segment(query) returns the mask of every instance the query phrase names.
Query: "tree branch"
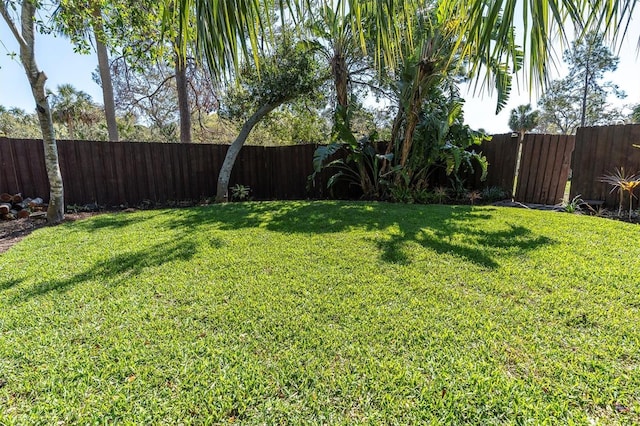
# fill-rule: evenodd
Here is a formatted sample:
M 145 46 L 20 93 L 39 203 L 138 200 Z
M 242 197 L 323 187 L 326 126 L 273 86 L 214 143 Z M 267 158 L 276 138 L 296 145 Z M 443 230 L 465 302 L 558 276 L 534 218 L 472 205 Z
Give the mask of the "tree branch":
M 9 14 L 6 8 L 4 1 L 0 1 L 0 15 L 2 15 L 10 30 L 14 36 L 16 40 L 22 49 L 27 49 L 28 45 L 27 43 L 16 26 L 15 23 Z
M 167 77 L 166 77 L 151 94 L 142 97 L 138 99 L 134 99 L 132 106 L 134 106 L 146 99 L 152 99 L 163 87 L 168 81 L 175 77 L 175 75 L 171 75 Z
M 351 82 L 354 84 L 367 87 L 373 91 L 382 94 L 382 95 L 390 100 L 396 100 L 397 96 L 392 92 L 391 91 L 387 91 L 369 82 L 352 79 Z

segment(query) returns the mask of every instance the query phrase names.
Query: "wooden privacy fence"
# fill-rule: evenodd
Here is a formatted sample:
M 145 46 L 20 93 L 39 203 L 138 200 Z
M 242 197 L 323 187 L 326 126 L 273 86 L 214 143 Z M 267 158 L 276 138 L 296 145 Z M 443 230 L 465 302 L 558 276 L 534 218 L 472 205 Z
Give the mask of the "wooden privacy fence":
M 488 165 L 488 174 L 485 181 L 480 181 L 480 174 L 476 173 L 474 179 L 473 185 L 476 190 L 485 187 L 499 187 L 511 193 L 514 181 L 518 150 L 518 139 L 509 134 L 503 134 L 493 135 L 491 141 L 485 141 L 477 150 L 483 153 L 487 159 Z
M 559 203 L 563 200 L 571 166 L 571 158 L 576 142 L 574 135 L 526 134 L 522 144 L 520 165 L 514 198 L 519 202 L 553 205 Z
M 577 132 L 575 149 L 572 162 L 572 171 L 571 198 L 579 196 L 584 200 L 595 200 L 604 201 L 608 207 L 615 207 L 620 202 L 616 191 L 611 192 L 612 186 L 598 181 L 602 176 L 614 173 L 616 168 L 623 168 L 626 174 L 640 173 L 640 150 L 632 145 L 640 145 L 640 125 L 634 125 L 591 127 L 579 128 Z
M 60 166 L 65 186 L 66 204 L 136 205 L 145 200 L 162 203 L 169 201 L 195 200 L 214 195 L 219 170 L 227 150 L 227 145 L 140 143 L 117 142 L 59 141 Z M 494 135 L 491 141 L 484 142 L 479 149 L 487 158 L 490 167 L 487 180 L 481 183 L 478 175 L 469 177 L 467 182 L 477 189 L 496 185 L 511 193 L 517 178 L 515 200 L 525 203 L 558 204 L 563 198 L 570 169 L 573 170 L 571 197 L 579 195 L 586 200 L 603 200 L 610 206 L 617 206 L 617 195 L 610 193 L 611 186 L 598 182 L 598 178 L 623 166 L 628 173 L 640 172 L 640 149 L 634 148 L 632 144 L 640 144 L 640 125 L 580 128 L 576 136 L 532 134 L 525 135 L 520 155 L 520 170 L 516 179 L 515 171 L 518 155 L 518 138 L 508 134 Z M 276 199 L 302 199 L 322 196 L 329 173 L 325 171 L 310 194 L 307 190 L 307 178 L 312 172 L 312 158 L 316 145 L 297 145 L 281 147 L 246 146 L 242 149 L 231 176 L 230 185 L 240 184 L 251 187 L 251 195 L 255 200 Z M 49 191 L 41 141 L 0 138 L 0 192 L 22 193 L 26 196 L 48 197 Z
M 487 179 L 483 182 L 479 180 L 479 174 L 475 175 L 474 187 L 478 189 L 495 186 L 511 193 L 516 181 L 514 200 L 525 203 L 548 204 L 556 204 L 562 201 L 570 169 L 571 157 L 575 144 L 575 137 L 570 135 L 525 134 L 520 152 L 518 152 L 519 136 L 515 134 L 504 134 L 494 135 L 490 141 L 485 141 L 479 149 L 486 157 L 489 165 Z M 520 153 L 520 167 L 516 178 L 516 167 L 518 159 Z
M 108 206 L 136 205 L 145 200 L 163 203 L 170 201 L 193 200 L 214 196 L 218 174 L 228 147 L 224 145 L 73 141 L 60 140 L 58 144 L 61 172 L 64 184 L 66 205 L 95 203 Z M 251 187 L 251 196 L 255 199 L 303 199 L 309 196 L 306 189 L 307 178 L 312 172 L 312 158 L 316 145 L 299 145 L 282 147 L 247 146 L 243 148 L 236 162 L 229 185 L 239 184 Z M 49 192 L 41 141 L 0 138 L 0 191 L 48 198 Z

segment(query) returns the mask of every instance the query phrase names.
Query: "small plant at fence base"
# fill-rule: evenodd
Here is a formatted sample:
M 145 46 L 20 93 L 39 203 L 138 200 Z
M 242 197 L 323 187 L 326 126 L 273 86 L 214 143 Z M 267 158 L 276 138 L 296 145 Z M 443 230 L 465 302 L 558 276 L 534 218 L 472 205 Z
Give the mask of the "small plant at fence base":
M 434 188 L 433 192 L 434 200 L 439 204 L 443 204 L 449 197 L 449 192 L 447 188 L 442 186 L 437 186 L 439 187 Z
M 582 204 L 583 206 L 584 202 L 582 199 L 580 194 L 576 196 L 572 199 L 572 200 L 562 204 L 560 207 L 561 207 L 562 211 L 569 213 L 580 213 L 582 210 Z
M 510 198 L 509 193 L 501 188 L 497 186 L 488 187 L 483 189 L 481 195 L 484 202 L 490 203 L 504 200 Z
M 232 187 L 231 188 L 231 197 L 232 201 L 247 201 L 249 197 L 250 191 L 250 187 L 243 185 L 237 184 Z
M 607 183 L 612 186 L 611 192 L 617 190 L 619 194 L 619 204 L 618 215 L 621 216 L 624 202 L 624 197 L 625 193 L 628 193 L 629 203 L 629 218 L 631 218 L 633 210 L 632 208 L 633 204 L 633 198 L 637 198 L 633 193 L 636 187 L 640 185 L 640 175 L 634 174 L 626 175 L 623 167 L 617 169 L 612 174 L 603 176 L 598 180 L 601 182 Z
M 476 190 L 471 191 L 466 193 L 466 197 L 469 201 L 471 205 L 474 205 L 477 201 L 482 199 L 482 195 L 480 191 Z

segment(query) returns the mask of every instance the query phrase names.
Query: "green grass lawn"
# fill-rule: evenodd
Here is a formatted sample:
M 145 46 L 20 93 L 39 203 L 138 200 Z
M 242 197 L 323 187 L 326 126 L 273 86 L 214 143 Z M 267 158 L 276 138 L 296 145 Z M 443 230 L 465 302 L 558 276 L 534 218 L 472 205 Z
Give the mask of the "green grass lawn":
M 425 424 L 640 424 L 640 226 L 590 217 L 520 209 L 327 202 L 277 202 L 241 204 L 99 216 L 92 219 L 39 230 L 0 257 L 0 424 L 211 424 L 235 422 L 243 424 Z

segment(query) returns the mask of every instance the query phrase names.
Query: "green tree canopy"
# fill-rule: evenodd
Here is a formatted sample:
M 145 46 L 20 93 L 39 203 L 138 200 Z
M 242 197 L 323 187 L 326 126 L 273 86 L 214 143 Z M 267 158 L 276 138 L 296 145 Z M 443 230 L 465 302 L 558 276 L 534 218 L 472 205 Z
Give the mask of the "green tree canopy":
M 78 90 L 70 84 L 58 85 L 56 92 L 49 91 L 50 102 L 54 121 L 65 125 L 67 132 L 66 136 L 71 139 L 86 138 L 93 136 L 90 132 L 86 132 L 91 126 L 102 121 L 102 115 L 101 108 L 98 104 L 94 103 L 90 95 L 82 91 Z
M 589 126 L 611 124 L 624 120 L 621 110 L 612 107 L 608 101 L 610 95 L 622 98 L 626 95 L 612 82 L 602 82 L 605 72 L 617 70 L 618 59 L 603 43 L 603 35 L 592 31 L 584 37 L 573 42 L 571 48 L 564 53 L 563 58 L 569 66 L 569 76 L 551 83 L 539 102 L 541 110 L 540 123 L 545 131 L 569 134 L 575 133 L 578 126 Z
M 521 139 L 525 133 L 534 129 L 538 125 L 539 111 L 533 111 L 530 103 L 525 105 L 521 105 L 511 110 L 509 121 L 508 123 L 511 130 L 520 134 Z
M 640 124 L 640 104 L 638 104 L 634 106 L 630 115 L 630 119 L 632 123 L 639 124 Z

